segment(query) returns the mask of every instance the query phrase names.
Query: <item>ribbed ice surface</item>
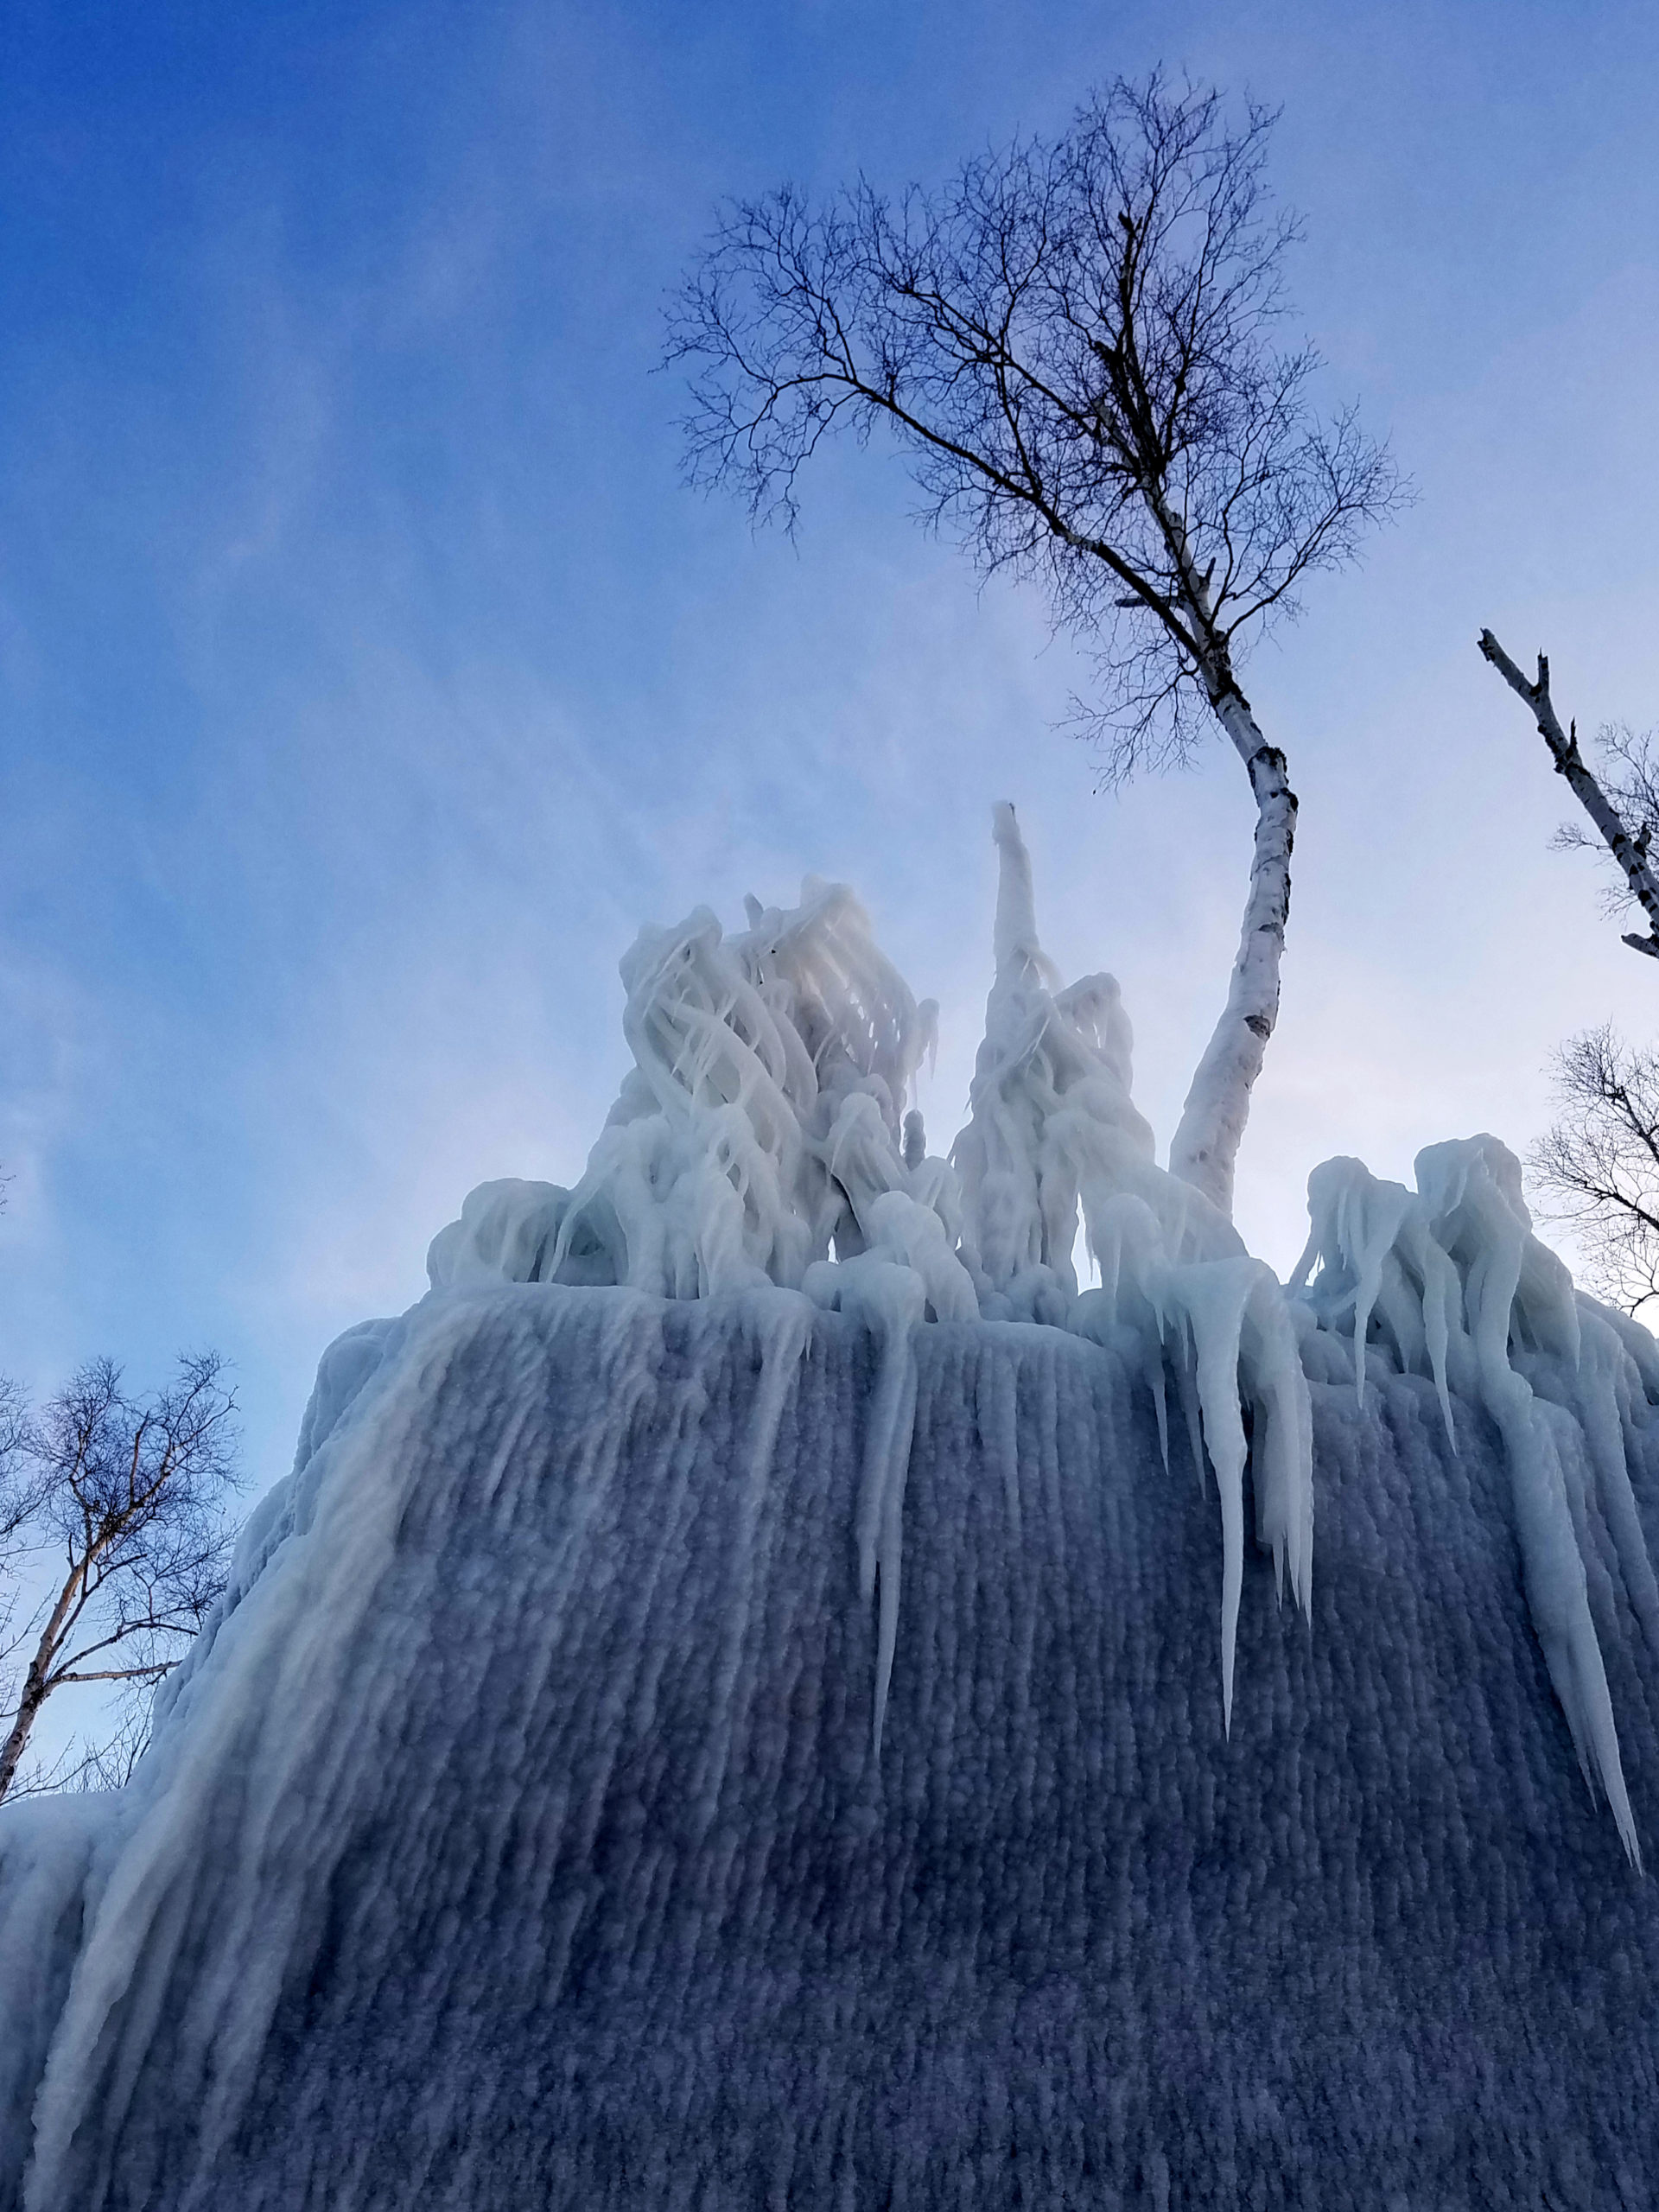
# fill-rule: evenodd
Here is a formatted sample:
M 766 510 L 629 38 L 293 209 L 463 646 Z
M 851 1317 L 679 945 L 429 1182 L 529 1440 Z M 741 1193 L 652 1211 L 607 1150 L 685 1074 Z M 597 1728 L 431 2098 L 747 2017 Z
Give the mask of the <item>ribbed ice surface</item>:
M 181 1673 L 152 1756 L 123 1798 L 16 1808 L 0 1819 L 0 2070 L 6 2205 L 29 2151 L 31 2212 L 398 2212 L 966 2206 L 1649 2207 L 1659 2120 L 1659 1904 L 1586 1789 L 1528 1610 L 1510 1470 L 1481 1406 L 1457 1397 L 1454 1454 L 1430 1377 L 1313 1384 L 1318 1524 L 1311 1620 L 1275 1598 L 1272 1561 L 1246 1548 L 1231 1738 L 1224 1737 L 1216 1618 L 1223 1533 L 1177 1430 L 1166 1473 L 1145 1375 L 1082 1337 L 1023 1323 L 931 1323 L 916 1331 L 916 1423 L 902 1497 L 903 1581 L 882 1747 L 871 1744 L 878 1611 L 861 1596 L 857 1522 L 879 1339 L 781 1289 L 668 1304 L 632 1291 L 531 1284 L 445 1294 L 329 1353 L 296 1475 L 250 1531 L 231 1612 Z M 1659 1678 L 1589 1485 L 1588 1582 L 1637 1833 L 1659 1838 Z M 1659 1541 L 1658 1441 L 1638 1405 L 1629 1459 L 1649 1550 Z

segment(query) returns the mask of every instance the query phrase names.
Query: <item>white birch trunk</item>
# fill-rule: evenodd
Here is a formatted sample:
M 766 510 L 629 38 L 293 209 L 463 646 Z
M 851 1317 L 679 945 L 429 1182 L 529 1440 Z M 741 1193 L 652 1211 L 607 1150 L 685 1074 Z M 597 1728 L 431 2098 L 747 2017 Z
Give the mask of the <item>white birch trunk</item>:
M 1199 1190 L 1230 1218 L 1236 1155 L 1249 1116 L 1251 1093 L 1277 1020 L 1297 803 L 1287 780 L 1284 756 L 1268 743 L 1224 660 L 1211 685 L 1212 708 L 1244 763 L 1258 809 L 1251 871 L 1240 943 L 1223 1013 L 1195 1073 L 1170 1150 L 1170 1172 Z

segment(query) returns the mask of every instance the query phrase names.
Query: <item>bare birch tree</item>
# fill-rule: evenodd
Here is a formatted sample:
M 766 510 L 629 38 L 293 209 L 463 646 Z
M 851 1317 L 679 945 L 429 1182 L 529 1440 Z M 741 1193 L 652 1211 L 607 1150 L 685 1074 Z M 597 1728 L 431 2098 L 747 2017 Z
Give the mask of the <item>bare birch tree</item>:
M 673 308 L 668 358 L 689 365 L 694 401 L 684 426 L 690 480 L 737 488 L 755 518 L 795 523 L 798 471 L 833 431 L 892 434 L 924 495 L 923 520 L 958 537 L 985 575 L 1005 571 L 1041 584 L 1056 621 L 1092 651 L 1102 696 L 1080 715 L 1105 742 L 1108 780 L 1189 755 L 1205 728 L 1219 726 L 1248 773 L 1257 815 L 1249 891 L 1226 1006 L 1197 1071 L 1171 1151 L 1171 1167 L 1230 1211 L 1235 1159 L 1277 1012 L 1296 810 L 1283 753 L 1263 736 L 1236 674 L 1248 642 L 1295 607 L 1304 578 L 1351 559 L 1363 528 L 1388 514 L 1402 495 L 1395 467 L 1346 410 L 1322 421 L 1312 405 L 1318 356 L 1307 344 L 1277 351 L 1283 259 L 1298 225 L 1269 207 L 1262 173 L 1273 117 L 1255 105 L 1231 128 L 1218 95 L 1153 79 L 1093 95 L 1057 139 L 1031 138 L 967 162 L 943 189 L 887 198 L 862 181 L 815 208 L 790 186 L 729 208 Z
M 1638 951 L 1659 958 L 1659 880 L 1649 860 L 1649 846 L 1659 823 L 1659 764 L 1655 761 L 1653 734 L 1638 736 L 1625 727 L 1604 726 L 1599 735 L 1603 772 L 1599 778 L 1586 760 L 1579 744 L 1575 719 L 1564 733 L 1551 696 L 1548 659 L 1539 653 L 1535 680 L 1529 681 L 1489 630 L 1483 630 L 1478 641 L 1481 653 L 1531 710 L 1557 772 L 1567 781 L 1597 833 L 1592 840 L 1574 825 L 1565 825 L 1556 841 L 1563 846 L 1591 849 L 1599 844 L 1617 866 L 1623 879 L 1611 900 L 1615 912 L 1637 909 L 1648 922 L 1648 934 L 1625 933 L 1622 942 Z
M 0 1800 L 14 1789 L 32 1731 L 48 1698 L 70 1684 L 154 1685 L 170 1668 L 223 1588 L 230 1538 L 223 1506 L 235 1479 L 235 1396 L 224 1384 L 222 1362 L 212 1353 L 184 1358 L 172 1383 L 141 1401 L 123 1392 L 120 1370 L 108 1359 L 91 1362 L 35 1416 L 28 1415 L 14 1389 L 0 1395 L 0 1609 L 9 1601 L 15 1619 L 22 1554 L 58 1557 L 36 1609 L 0 1649 L 0 1656 L 33 1647 L 9 1700 L 10 1727 L 0 1750 Z M 134 1719 L 130 1711 L 119 1725 L 117 1749 L 90 1754 L 83 1764 L 101 1776 L 130 1764 Z
M 1575 1231 L 1589 1285 L 1608 1300 L 1632 1313 L 1659 1294 L 1659 1050 L 1626 1047 L 1608 1025 L 1573 1038 L 1555 1056 L 1555 1090 L 1559 1117 L 1534 1150 L 1529 1163 L 1548 1211 Z M 1606 902 L 1611 913 L 1638 912 L 1648 923 L 1648 933 L 1625 932 L 1621 941 L 1646 956 L 1659 957 L 1659 883 L 1649 855 L 1659 821 L 1659 769 L 1655 735 L 1605 724 L 1598 734 L 1599 772 L 1584 756 L 1573 719 L 1563 731 L 1551 694 L 1548 659 L 1538 654 L 1535 677 L 1529 679 L 1489 630 L 1482 630 L 1478 649 L 1530 710 L 1557 772 L 1567 782 L 1595 834 L 1589 836 L 1574 822 L 1563 825 L 1554 842 L 1560 848 L 1600 851 L 1618 870 Z

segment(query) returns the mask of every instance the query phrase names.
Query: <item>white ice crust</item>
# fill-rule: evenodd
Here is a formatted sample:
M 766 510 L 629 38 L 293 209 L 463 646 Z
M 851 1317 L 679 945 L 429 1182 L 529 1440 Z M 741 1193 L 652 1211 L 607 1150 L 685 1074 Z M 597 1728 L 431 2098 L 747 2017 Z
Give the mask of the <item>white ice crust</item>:
M 1586 1511 L 1606 1521 L 1634 1609 L 1659 1648 L 1659 1598 L 1631 1491 L 1625 1444 L 1632 1405 L 1659 1395 L 1659 1350 L 1644 1329 L 1577 1294 L 1565 1266 L 1532 1236 L 1514 1157 L 1489 1135 L 1430 1147 L 1419 1157 L 1417 1192 L 1374 1179 L 1357 1160 L 1329 1160 L 1309 1178 L 1310 1241 L 1288 1294 L 1208 1197 L 1158 1166 L 1153 1132 L 1132 1102 L 1132 1033 L 1115 978 L 1097 972 L 1064 987 L 1038 939 L 1031 861 L 1010 804 L 993 814 L 999 867 L 993 980 L 964 1126 L 946 1157 L 930 1154 L 910 1087 L 935 1037 L 936 1006 L 912 998 L 849 888 L 809 878 L 794 910 L 747 904 L 747 930 L 728 938 L 706 907 L 674 929 L 645 928 L 623 962 L 626 1033 L 636 1059 L 576 1189 L 502 1181 L 476 1190 L 429 1255 L 435 1290 L 493 1279 L 621 1285 L 676 1300 L 774 1287 L 856 1318 L 879 1347 L 855 1538 L 863 1595 L 880 1609 L 874 1732 L 879 1748 L 898 1616 L 902 1510 L 915 1392 L 914 1332 L 938 1325 L 1020 1323 L 1068 1328 L 1126 1356 L 1151 1393 L 1167 1469 L 1174 1412 L 1201 1479 L 1215 1478 L 1222 1524 L 1221 1703 L 1230 1728 L 1249 1484 L 1255 1538 L 1304 1611 L 1309 1604 L 1313 1517 L 1311 1376 L 1327 1384 L 1346 1366 L 1363 1404 L 1369 1361 L 1431 1379 L 1454 1449 L 1459 1397 L 1484 1410 L 1503 1441 L 1530 1611 L 1589 1786 L 1605 1794 L 1632 1861 L 1640 1861 L 1586 1576 Z M 1080 1292 L 1073 1259 L 1080 1232 L 1101 1281 Z

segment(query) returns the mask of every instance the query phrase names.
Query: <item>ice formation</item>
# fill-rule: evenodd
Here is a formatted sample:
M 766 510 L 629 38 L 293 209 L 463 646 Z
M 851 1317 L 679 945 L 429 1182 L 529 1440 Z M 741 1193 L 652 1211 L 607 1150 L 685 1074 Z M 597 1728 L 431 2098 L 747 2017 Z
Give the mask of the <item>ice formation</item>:
M 1334 1160 L 1310 1180 L 1311 1243 L 1288 1294 L 1202 1195 L 1161 1171 L 1131 1095 L 1131 1033 L 1110 976 L 1060 987 L 1039 950 L 1028 860 L 1011 810 L 999 810 L 995 973 L 963 1131 L 932 1156 L 910 1092 L 932 1031 L 847 890 L 817 882 L 728 939 L 709 913 L 640 937 L 624 965 L 632 1070 L 576 1188 L 502 1180 L 476 1189 L 429 1250 L 430 1293 L 404 1316 L 353 1329 L 324 1355 L 291 1475 L 255 1509 L 222 1607 L 159 1697 L 154 1744 L 124 1792 L 0 1809 L 0 2212 L 663 2211 L 839 2203 L 1142 2208 L 1644 2203 L 1659 2093 L 1659 1904 L 1629 1866 L 1659 1816 L 1659 1346 L 1582 1296 L 1529 1230 L 1513 1159 L 1489 1137 L 1422 1154 L 1414 1192 Z
M 1605 1522 L 1636 1615 L 1659 1649 L 1659 1599 L 1626 1465 L 1633 1406 L 1659 1394 L 1659 1352 L 1647 1332 L 1576 1294 L 1565 1266 L 1533 1236 L 1515 1159 L 1491 1136 L 1430 1147 L 1419 1156 L 1417 1192 L 1373 1178 L 1357 1160 L 1329 1160 L 1309 1178 L 1310 1236 L 1290 1301 L 1209 1198 L 1156 1165 L 1154 1135 L 1131 1099 L 1132 1033 L 1115 978 L 1095 973 L 1064 988 L 1039 943 L 1031 862 L 1010 804 L 993 815 L 999 862 L 993 980 L 964 1127 L 946 1159 L 930 1156 L 908 1090 L 937 1022 L 880 954 L 853 893 L 809 878 L 797 910 L 749 908 L 747 932 L 728 942 L 706 908 L 673 931 L 645 930 L 624 963 L 625 1029 L 637 1061 L 575 1192 L 526 1185 L 486 1185 L 432 1249 L 435 1287 L 475 1274 L 633 1287 L 680 1298 L 778 1284 L 857 1319 L 882 1349 L 856 1523 L 861 1596 L 880 1599 L 874 1738 L 880 1745 L 896 1635 L 905 1477 L 915 1395 L 914 1332 L 928 1322 L 1026 1321 L 1066 1328 L 1129 1356 L 1152 1397 L 1165 1465 L 1170 1465 L 1171 1389 L 1200 1481 L 1214 1474 L 1223 1533 L 1220 1682 L 1224 1726 L 1230 1728 L 1249 1472 L 1257 1539 L 1306 1612 L 1313 1544 L 1312 1421 L 1304 1367 L 1324 1378 L 1330 1360 L 1309 1333 L 1346 1339 L 1362 1408 L 1370 1359 L 1433 1381 L 1449 1443 L 1458 1447 L 1454 1395 L 1480 1406 L 1503 1440 L 1530 1614 L 1586 1781 L 1605 1795 L 1632 1863 L 1641 1860 L 1592 1603 L 1586 1513 Z M 1080 1232 L 1102 1280 L 1080 1295 L 1073 1258 Z
M 1014 1320 L 1058 1325 L 1134 1351 L 1154 1401 L 1167 1464 L 1171 1378 L 1201 1482 L 1207 1462 L 1217 1483 L 1224 1548 L 1220 1611 L 1223 1725 L 1230 1726 L 1243 1556 L 1246 1465 L 1253 1470 L 1256 1537 L 1306 1611 L 1312 1565 L 1311 1418 L 1295 1334 L 1277 1281 L 1204 1194 L 1156 1166 L 1153 1133 L 1131 1100 L 1132 1033 L 1114 977 L 1095 973 L 1064 988 L 1038 942 L 1031 863 L 1010 804 L 993 815 L 999 872 L 991 988 L 965 1126 L 947 1159 L 930 1155 L 910 1086 L 936 1033 L 937 1005 L 917 1001 L 874 942 L 867 915 L 848 887 L 809 878 L 792 911 L 747 903 L 747 931 L 728 940 L 706 907 L 674 929 L 645 928 L 622 963 L 625 1033 L 635 1059 L 576 1188 L 503 1181 L 474 1191 L 428 1257 L 435 1289 L 486 1278 L 617 1286 L 680 1300 L 775 1286 L 857 1319 L 882 1349 L 855 1531 L 862 1596 L 880 1605 L 873 1733 L 879 1746 L 889 1690 L 901 1573 L 900 1525 L 915 1389 L 915 1331 L 927 1324 Z M 1103 1280 L 1080 1298 L 1072 1256 L 1081 1226 Z
M 1224 1725 L 1230 1726 L 1237 1610 L 1242 1586 L 1248 1413 L 1252 1423 L 1257 1541 L 1272 1551 L 1281 1590 L 1287 1572 L 1299 1605 L 1308 1607 L 1313 1519 L 1311 1417 L 1295 1336 L 1272 1271 L 1249 1257 L 1230 1224 L 1199 1191 L 1157 1168 L 1153 1135 L 1130 1099 L 1132 1035 L 1115 978 L 1097 973 L 1062 989 L 1038 942 L 1030 862 L 1011 806 L 1001 804 L 994 816 L 1000 862 L 993 984 L 970 1095 L 970 1120 L 952 1149 L 963 1184 L 964 1253 L 987 1313 L 1052 1322 L 1108 1341 L 1133 1341 L 1154 1400 L 1167 1465 L 1166 1369 L 1175 1376 L 1201 1480 L 1206 1452 L 1219 1488 L 1224 1546 L 1222 1607 L 1222 1689 Z M 1078 1300 L 1072 1262 L 1080 1214 L 1103 1279 L 1099 1291 Z
M 1309 1179 L 1310 1239 L 1293 1278 L 1324 1329 L 1351 1339 L 1357 1395 L 1363 1405 L 1368 1358 L 1378 1348 L 1396 1371 L 1432 1378 L 1448 1439 L 1456 1446 L 1452 1394 L 1481 1406 L 1503 1440 L 1528 1605 L 1587 1783 L 1605 1791 L 1631 1863 L 1642 1863 L 1589 1587 L 1597 1565 L 1587 1522 L 1593 1513 L 1610 1533 L 1630 1603 L 1649 1642 L 1659 1651 L 1659 1595 L 1632 1490 L 1626 1449 L 1636 1406 L 1659 1394 L 1654 1341 L 1646 1331 L 1577 1293 L 1566 1266 L 1533 1236 L 1518 1161 L 1495 1137 L 1485 1135 L 1429 1147 L 1417 1155 L 1415 1191 L 1372 1177 L 1357 1160 L 1333 1159 Z
M 855 1528 L 880 1351 L 861 1322 L 775 1288 L 690 1301 L 479 1276 L 346 1338 L 326 1357 L 294 1471 L 247 1529 L 229 1602 L 168 1689 L 154 1746 L 125 1792 L 0 1811 L 0 2205 L 14 2212 L 764 2212 L 773 2204 L 1194 2206 L 1565 2205 L 1614 2212 L 1643 2203 L 1659 2090 L 1659 1907 L 1583 1790 L 1562 1787 L 1564 1739 L 1516 1585 L 1507 1470 L 1478 1406 L 1460 1403 L 1454 1455 L 1430 1382 L 1374 1364 L 1362 1411 L 1344 1341 L 1312 1332 L 1344 1379 L 1312 1384 L 1321 1499 L 1312 1629 L 1272 1604 L 1265 1560 L 1243 1611 L 1232 1740 L 1222 1737 L 1208 1668 L 1220 1546 L 1212 1501 L 1166 1471 L 1137 1350 L 1006 1323 L 922 1326 L 904 1511 L 908 1566 L 883 1745 L 872 1756 L 868 1694 L 879 1624 L 859 1601 Z M 1659 1817 L 1659 1677 L 1593 1520 L 1631 1795 L 1645 1833 Z M 1631 1459 L 1650 1542 L 1659 1532 L 1659 1438 L 1637 1403 Z

